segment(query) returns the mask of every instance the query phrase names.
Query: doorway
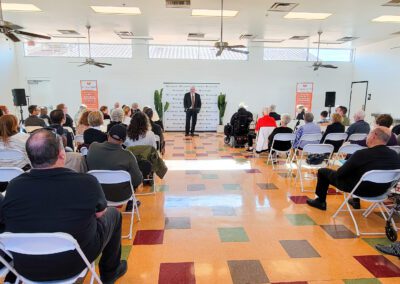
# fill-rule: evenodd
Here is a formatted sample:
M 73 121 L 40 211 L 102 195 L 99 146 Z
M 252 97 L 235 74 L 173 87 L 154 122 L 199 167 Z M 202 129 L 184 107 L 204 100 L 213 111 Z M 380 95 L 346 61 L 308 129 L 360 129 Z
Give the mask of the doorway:
M 367 81 L 356 81 L 351 83 L 351 89 L 349 105 L 348 116 L 350 118 L 355 113 L 360 110 L 364 110 L 366 113 L 367 106 L 368 90 L 368 86 L 369 82 Z M 366 118 L 370 116 L 366 114 Z

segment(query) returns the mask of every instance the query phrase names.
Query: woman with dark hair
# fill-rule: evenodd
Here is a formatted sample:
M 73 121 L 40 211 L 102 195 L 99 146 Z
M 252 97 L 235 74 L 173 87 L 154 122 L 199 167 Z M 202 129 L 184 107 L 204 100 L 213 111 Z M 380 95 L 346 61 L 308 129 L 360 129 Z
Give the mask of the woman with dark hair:
M 380 114 L 376 119 L 376 125 L 379 126 L 385 127 L 390 129 L 393 123 L 393 119 L 391 115 L 387 114 Z M 391 137 L 387 144 L 387 146 L 393 146 L 398 145 L 396 135 L 393 133 L 391 133 Z
M 150 123 L 147 115 L 142 112 L 137 112 L 132 118 L 128 127 L 127 134 L 128 137 L 125 142 L 124 145 L 128 147 L 132 146 L 145 145 L 150 145 L 157 149 L 157 146 L 154 133 L 150 130 Z
M 104 121 L 105 120 L 109 120 L 111 119 L 109 114 L 108 113 L 108 107 L 106 106 L 102 106 L 101 105 L 100 110 L 103 114 Z
M 25 154 L 25 159 L 21 160 L 0 160 L 0 167 L 14 167 L 23 168 L 30 164 L 29 160 L 26 154 L 25 144 L 29 136 L 28 134 L 19 132 L 18 125 L 18 120 L 16 116 L 8 114 L 6 114 L 0 117 L 0 150 L 9 150 L 7 149 L 17 150 Z

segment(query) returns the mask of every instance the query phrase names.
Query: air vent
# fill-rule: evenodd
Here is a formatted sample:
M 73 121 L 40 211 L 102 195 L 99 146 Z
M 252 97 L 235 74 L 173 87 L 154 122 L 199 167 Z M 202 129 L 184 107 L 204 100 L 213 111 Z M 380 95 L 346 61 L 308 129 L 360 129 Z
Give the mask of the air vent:
M 338 41 L 348 42 L 351 41 L 358 39 L 360 37 L 354 37 L 348 36 L 350 37 L 344 37 L 337 40 Z
M 291 40 L 304 40 L 310 37 L 308 36 L 294 36 L 289 39 Z
M 205 34 L 203 33 L 189 33 L 188 35 L 188 39 L 194 38 L 198 38 L 196 39 L 200 38 L 201 39 L 205 37 Z
M 285 39 L 253 39 L 252 42 L 270 43 L 281 43 L 285 41 Z
M 292 3 L 276 2 L 270 7 L 268 11 L 273 12 L 289 12 L 293 10 L 293 9 L 299 5 L 298 3 Z
M 73 30 L 57 30 L 58 32 L 64 35 L 79 35 L 79 33 L 77 31 Z
M 116 34 L 122 39 L 131 39 L 135 36 L 134 35 L 132 32 L 128 31 L 115 31 L 115 35 Z
M 252 34 L 244 34 L 240 35 L 239 39 L 242 40 L 251 40 L 256 38 L 256 36 Z
M 344 41 L 322 41 L 319 43 L 323 44 L 328 45 L 339 45 L 345 43 Z M 318 42 L 313 42 L 313 44 L 318 44 Z
M 189 0 L 166 0 L 166 8 L 190 8 L 191 1 Z
M 186 40 L 191 41 L 197 41 L 212 42 L 216 42 L 221 40 L 217 38 L 189 38 Z
M 392 35 L 400 35 L 400 31 L 392 33 Z
M 393 1 L 389 1 L 389 2 L 382 5 L 383 6 L 389 6 L 400 7 L 400 0 L 391 0 Z
M 55 38 L 73 39 L 86 38 L 85 36 L 77 34 L 78 35 L 72 34 L 71 35 L 65 34 L 66 35 L 60 34 L 48 34 L 50 37 Z

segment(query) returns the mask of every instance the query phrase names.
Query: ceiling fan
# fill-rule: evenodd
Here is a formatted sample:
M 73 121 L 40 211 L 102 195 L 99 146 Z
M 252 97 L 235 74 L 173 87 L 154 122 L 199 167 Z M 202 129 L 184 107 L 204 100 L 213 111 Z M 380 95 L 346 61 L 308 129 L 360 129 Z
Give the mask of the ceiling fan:
M 96 62 L 91 56 L 91 44 L 90 31 L 91 27 L 92 26 L 88 25 L 85 27 L 87 28 L 88 38 L 88 45 L 89 57 L 83 62 L 70 62 L 75 64 L 79 63 L 82 64 L 77 67 L 81 67 L 87 65 L 91 65 L 96 66 L 100 68 L 104 68 L 106 66 L 112 66 L 112 64 L 106 63 Z
M 47 40 L 51 39 L 51 37 L 32 33 L 28 32 L 21 31 L 22 27 L 13 23 L 5 21 L 3 17 L 2 5 L 1 0 L 0 1 L 0 34 L 4 34 L 7 39 L 9 39 L 14 42 L 19 42 L 21 41 L 18 36 L 24 37 L 28 37 L 29 39 L 34 38 L 46 39 Z
M 321 31 L 319 31 L 318 33 L 319 37 L 318 42 L 317 61 L 310 67 L 313 67 L 315 72 L 316 71 L 320 69 L 318 68 L 325 68 L 336 69 L 339 67 L 329 64 L 323 64 L 319 57 L 320 53 L 321 36 L 323 32 Z
M 216 54 L 217 57 L 221 56 L 221 55 L 225 49 L 226 50 L 233 52 L 245 54 L 249 54 L 249 52 L 244 50 L 240 50 L 240 48 L 245 48 L 245 46 L 243 45 L 229 45 L 229 43 L 223 41 L 223 16 L 224 4 L 224 0 L 221 0 L 221 34 L 220 41 L 216 42 L 215 45 L 215 46 L 218 50 Z

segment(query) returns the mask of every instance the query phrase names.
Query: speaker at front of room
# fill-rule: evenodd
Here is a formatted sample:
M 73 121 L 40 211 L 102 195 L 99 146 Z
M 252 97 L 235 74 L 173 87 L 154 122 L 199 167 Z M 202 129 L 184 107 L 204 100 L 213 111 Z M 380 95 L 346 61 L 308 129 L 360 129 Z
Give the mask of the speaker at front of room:
M 14 89 L 12 90 L 13 100 L 14 106 L 26 106 L 27 104 L 25 89 Z
M 335 106 L 336 92 L 326 92 L 325 103 L 325 107 L 333 107 Z

